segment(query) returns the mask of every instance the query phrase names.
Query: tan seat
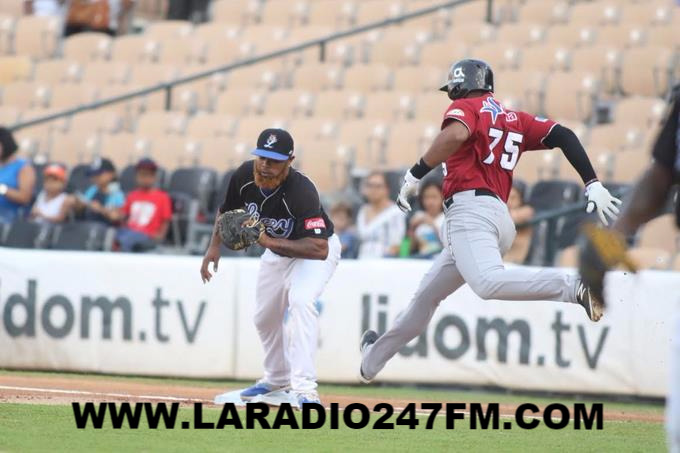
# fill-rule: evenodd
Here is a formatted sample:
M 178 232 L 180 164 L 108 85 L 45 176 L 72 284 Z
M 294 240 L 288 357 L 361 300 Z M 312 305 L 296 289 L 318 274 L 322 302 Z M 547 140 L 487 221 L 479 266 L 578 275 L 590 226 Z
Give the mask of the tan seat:
M 2 56 L 0 59 L 0 86 L 9 83 L 17 81 L 26 81 L 30 79 L 34 69 L 34 64 L 32 58 L 25 56 Z
M 451 28 L 448 35 L 445 40 L 455 50 L 455 45 L 474 46 L 485 44 L 489 44 L 495 42 L 498 28 L 485 23 L 469 22 L 464 22 L 455 25 Z
M 356 13 L 356 3 L 350 1 L 328 0 L 316 0 L 310 3 L 310 9 L 308 15 L 308 23 L 311 25 L 326 26 L 335 29 L 343 29 L 348 28 L 353 21 Z
M 187 157 L 194 157 L 196 160 L 196 164 L 213 169 L 219 172 L 223 172 L 233 166 L 229 164 L 233 158 L 234 140 L 224 136 L 217 137 L 217 136 L 198 136 L 188 138 L 185 144 Z M 194 156 L 190 156 L 193 152 Z
M 19 121 L 20 117 L 20 111 L 18 108 L 10 106 L 2 106 L 0 109 L 0 124 L 8 126 L 15 124 Z
M 574 4 L 571 9 L 569 19 L 572 24 L 603 25 L 614 24 L 618 24 L 621 14 L 621 10 L 615 2 L 601 1 L 583 2 Z
M 614 121 L 620 124 L 626 124 L 635 125 L 644 128 L 659 124 L 666 109 L 666 103 L 661 99 L 654 97 L 632 96 L 625 97 L 618 101 L 614 107 L 613 112 Z
M 64 59 L 56 59 L 54 60 L 46 60 L 38 62 L 35 67 L 34 80 L 50 84 L 73 82 L 77 82 L 80 78 L 82 74 L 82 67 L 78 62 Z
M 524 3 L 524 5 L 520 8 L 519 13 L 518 21 L 526 23 L 544 23 L 548 24 L 565 23 L 569 17 L 569 10 L 570 6 L 568 1 L 542 0 L 531 0 Z
M 541 180 L 555 179 L 558 175 L 561 152 L 557 149 L 549 150 L 537 150 L 525 152 L 521 154 L 517 164 L 513 172 L 514 176 L 528 183 L 534 183 Z
M 650 164 L 652 159 L 648 153 L 640 150 L 630 150 L 614 154 L 612 177 L 612 181 L 619 183 L 632 183 L 636 181 Z
M 614 161 L 617 154 L 610 149 L 604 148 L 600 148 L 588 145 L 587 148 L 587 153 L 594 169 L 599 179 L 603 181 L 612 182 L 617 182 L 614 177 Z M 577 174 L 565 157 L 560 164 L 560 177 L 569 176 L 570 177 L 565 179 L 575 179 Z
M 190 37 L 182 38 L 167 38 L 159 42 L 159 49 L 158 62 L 162 64 L 182 66 L 184 65 L 199 64 L 205 61 L 207 50 L 207 45 L 202 39 Z
M 101 85 L 118 84 L 125 84 L 129 82 L 131 77 L 131 72 L 132 66 L 126 62 L 118 61 L 95 61 L 84 64 L 81 79 L 84 83 L 89 83 Z
M 671 255 L 667 250 L 654 248 L 635 247 L 630 249 L 628 252 L 631 258 L 641 269 L 652 270 L 666 270 L 670 267 L 671 261 Z
M 592 116 L 593 108 L 601 82 L 597 77 L 590 73 L 586 72 L 572 72 L 570 73 L 554 73 L 547 79 L 545 92 L 544 107 L 544 112 L 550 117 L 556 117 L 584 122 Z
M 221 66 L 242 59 L 248 58 L 254 56 L 255 52 L 255 48 L 253 44 L 236 40 L 226 39 L 221 41 L 213 40 L 209 40 L 205 41 L 207 46 L 205 53 L 205 64 L 209 67 Z
M 536 114 L 540 113 L 541 105 L 541 100 L 543 96 L 546 79 L 546 74 L 540 71 L 518 70 L 513 70 L 509 71 L 498 71 L 495 75 L 495 92 L 494 96 L 500 100 L 503 105 L 511 110 L 521 110 Z M 515 103 L 519 102 L 520 105 L 513 105 L 513 101 Z
M 38 82 L 13 82 L 2 87 L 2 105 L 15 107 L 21 109 L 46 108 L 48 104 L 50 93 L 49 87 L 45 84 Z
M 322 92 L 317 95 L 315 99 L 314 110 L 314 116 L 325 118 L 335 118 L 339 119 L 348 118 L 355 118 L 359 116 L 364 103 L 364 99 L 363 95 L 357 92 L 346 90 L 341 91 L 336 91 Z
M 629 23 L 652 24 L 657 25 L 670 23 L 673 13 L 673 5 L 668 1 L 664 1 L 660 2 L 654 2 L 650 1 L 633 4 L 629 4 L 622 8 L 620 21 L 623 23 Z
M 242 27 L 239 25 L 217 22 L 209 22 L 207 23 L 200 24 L 194 29 L 193 36 L 207 43 L 214 43 L 220 45 L 224 45 L 225 41 L 235 41 L 240 35 Z
M 547 33 L 546 44 L 552 44 L 572 48 L 590 45 L 595 42 L 597 34 L 595 28 L 590 26 L 568 23 L 564 25 L 557 25 L 550 28 Z
M 439 132 L 439 126 L 437 120 L 433 121 L 420 121 L 398 122 L 391 125 L 387 139 L 387 143 L 384 149 L 384 154 L 379 161 L 382 164 L 387 164 L 391 166 L 407 166 L 418 160 L 427 150 Z
M 358 9 L 356 14 L 355 25 L 362 25 L 383 20 L 403 14 L 405 10 L 403 3 L 397 0 L 373 0 L 369 1 L 357 2 Z
M 436 91 L 443 84 L 446 79 L 446 74 L 447 70 L 441 67 L 435 66 L 413 66 L 400 68 L 394 71 L 393 85 L 392 86 L 394 90 L 409 91 L 413 93 L 424 92 L 429 92 Z
M 422 29 L 429 30 L 434 36 L 439 37 L 445 36 L 449 28 L 451 21 L 451 9 L 446 9 L 440 8 L 434 13 L 429 14 L 416 18 L 412 18 L 403 24 L 416 29 Z M 405 5 L 407 11 L 412 12 L 436 6 L 441 3 L 437 0 L 409 0 Z
M 639 234 L 639 239 L 636 244 L 641 247 L 652 248 L 659 248 L 664 249 L 675 255 L 680 249 L 680 234 L 675 224 L 675 216 L 672 214 L 666 214 L 655 218 L 649 222 L 644 226 Z
M 221 114 L 212 114 L 204 112 L 200 112 L 192 117 L 189 122 L 186 130 L 186 134 L 191 137 L 229 137 L 233 135 L 237 124 L 237 118 L 232 116 Z
M 346 120 L 341 127 L 338 139 L 338 143 L 349 147 L 353 150 L 352 160 L 356 166 L 367 168 L 372 168 L 379 164 L 384 150 L 388 132 L 389 130 L 387 122 L 380 121 L 362 120 Z
M 308 25 L 306 26 L 300 26 L 291 29 L 287 37 L 287 44 L 292 45 L 315 40 L 332 34 L 333 30 L 331 27 L 314 25 Z
M 285 27 L 262 25 L 253 25 L 243 29 L 239 40 L 250 43 L 254 46 L 255 53 L 259 55 L 276 50 L 281 49 L 281 43 L 288 38 L 289 29 Z
M 69 166 L 74 166 L 78 164 L 91 162 L 98 152 L 100 139 L 97 133 L 91 130 L 83 130 L 78 132 L 60 133 L 54 133 L 51 137 L 49 147 L 49 155 L 51 160 L 66 164 Z
M 593 46 L 583 47 L 574 49 L 571 53 L 571 69 L 575 71 L 592 71 L 599 75 L 603 83 L 604 90 L 609 93 L 614 93 L 617 89 L 617 75 L 619 71 L 621 63 L 621 52 L 618 46 L 611 46 L 595 45 Z
M 275 67 L 270 64 L 258 64 L 260 65 L 250 66 L 233 70 L 227 74 L 227 80 L 226 84 L 228 89 L 257 88 L 267 90 L 280 86 L 281 80 L 281 73 Z
M 643 143 L 644 135 L 639 123 L 638 124 L 618 123 L 612 123 L 593 126 L 590 133 L 589 146 L 602 147 L 610 149 L 614 151 L 624 151 L 628 149 L 639 149 Z
M 664 26 L 658 26 L 649 28 L 646 35 L 647 43 L 652 46 L 668 47 L 677 49 L 680 48 L 680 35 L 677 31 L 677 25 L 668 25 Z M 680 12 L 675 15 L 680 17 Z
M 260 12 L 260 23 L 270 25 L 287 27 L 292 28 L 299 26 L 305 23 L 309 12 L 309 5 L 307 1 L 299 0 L 268 0 L 263 6 Z
M 110 56 L 112 44 L 112 38 L 108 35 L 104 33 L 90 32 L 85 32 L 72 35 L 64 39 L 63 52 L 64 58 L 84 62 L 107 59 Z
M 309 115 L 313 106 L 314 97 L 311 92 L 303 90 L 285 90 L 273 92 L 267 95 L 263 113 L 266 115 L 274 117 L 284 117 L 288 118 L 299 117 L 304 117 Z
M 487 21 L 487 2 L 469 2 L 452 8 L 451 19 L 454 25 L 458 25 L 464 23 L 481 23 Z M 500 2 L 494 2 L 494 8 L 492 12 L 492 23 L 496 24 L 500 22 L 504 14 L 504 5 L 500 4 Z
M 619 25 L 612 25 L 600 27 L 597 32 L 597 43 L 600 45 L 604 45 L 612 47 L 632 47 L 642 45 L 646 42 L 646 37 L 647 29 L 643 26 L 635 24 L 621 24 Z
M 647 46 L 627 50 L 623 53 L 620 78 L 621 90 L 627 95 L 662 96 L 668 91 L 670 82 L 673 76 L 673 71 L 678 71 L 677 61 L 672 50 L 668 48 Z
M 295 70 L 292 75 L 291 86 L 300 89 L 304 89 L 316 91 L 334 89 L 338 87 L 341 79 L 342 67 L 333 64 L 313 63 L 303 65 Z
M 550 43 L 545 45 L 539 45 L 523 49 L 521 56 L 521 70 L 542 71 L 546 72 L 555 71 L 562 71 L 568 69 L 570 60 L 570 53 L 568 48 L 560 46 L 555 46 Z
M 441 122 L 445 113 L 451 102 L 445 93 L 434 91 L 430 93 L 424 93 L 418 96 L 417 95 L 413 118 L 421 120 Z
M 212 17 L 214 22 L 222 22 L 241 25 L 254 23 L 257 19 L 260 11 L 260 2 L 257 0 L 215 0 L 212 5 Z
M 225 91 L 219 94 L 215 106 L 215 111 L 219 113 L 239 117 L 254 114 L 260 114 L 263 106 L 265 97 L 265 93 L 252 90 L 235 89 Z
M 401 66 L 413 64 L 418 60 L 419 44 L 413 39 L 403 42 L 398 39 L 381 39 L 370 46 L 370 62 L 374 64 L 385 64 L 391 66 Z
M 337 191 L 347 186 L 347 171 L 348 167 L 347 154 L 344 147 L 333 140 L 320 140 L 313 143 L 303 142 L 296 146 L 297 162 L 298 168 L 301 172 L 310 178 L 318 190 L 323 192 Z M 324 159 L 318 158 L 318 153 L 323 153 Z
M 184 137 L 159 135 L 148 136 L 150 149 L 147 154 L 143 154 L 133 155 L 133 159 L 137 160 L 148 155 L 154 159 L 159 165 L 169 171 L 172 171 L 177 168 L 193 166 L 197 165 L 199 158 L 198 150 L 195 144 Z
M 96 101 L 98 97 L 99 91 L 98 87 L 94 84 L 74 83 L 65 83 L 52 86 L 50 91 L 49 106 L 55 109 L 63 109 L 75 107 L 84 104 L 90 104 Z
M 292 120 L 288 126 L 288 130 L 295 138 L 296 143 L 314 143 L 319 140 L 325 140 L 336 139 L 340 126 L 337 120 L 333 118 L 319 118 L 311 117 L 309 118 L 297 118 Z
M 113 111 L 97 109 L 76 114 L 71 117 L 69 123 L 69 131 L 75 132 L 86 131 L 91 131 L 99 133 L 117 133 L 122 131 L 124 126 L 124 118 L 119 114 Z
M 355 90 L 365 92 L 388 89 L 390 87 L 392 72 L 389 66 L 382 64 L 370 64 L 368 65 L 356 65 L 349 68 L 345 71 L 342 83 L 345 90 Z
M 460 59 L 464 58 L 470 55 L 470 49 L 465 45 L 461 43 L 450 43 L 446 41 L 438 41 L 425 44 L 419 51 L 419 65 L 439 66 L 444 74 L 445 67 Z
M 498 42 L 506 44 L 511 44 L 518 47 L 530 46 L 542 43 L 546 35 L 546 28 L 540 24 L 521 22 L 522 23 L 505 24 L 498 28 L 498 32 L 496 38 Z
M 158 41 L 143 35 L 127 35 L 116 38 L 112 43 L 111 59 L 117 61 L 122 61 L 133 64 L 151 62 L 156 61 L 158 57 L 159 47 Z
M 384 91 L 382 92 L 376 92 L 367 94 L 363 110 L 363 117 L 371 119 L 384 120 L 407 120 L 412 117 L 415 103 L 415 98 L 409 92 L 391 91 Z
M 163 41 L 169 39 L 186 38 L 191 36 L 194 31 L 194 27 L 192 23 L 188 21 L 176 20 L 167 20 L 163 21 L 159 21 L 151 22 L 147 27 L 144 32 L 145 35 L 159 41 Z
M 128 165 L 132 164 L 138 160 L 140 156 L 149 155 L 151 146 L 149 140 L 131 133 L 120 133 L 111 135 L 107 134 L 101 136 L 100 147 L 99 151 L 101 156 L 105 156 L 113 161 L 117 168 L 123 168 Z
M 0 54 L 3 55 L 14 53 L 13 44 L 13 39 L 16 25 L 16 21 L 20 14 L 14 15 L 9 15 L 0 13 Z
M 14 50 L 17 55 L 27 55 L 36 58 L 48 58 L 54 56 L 58 49 L 61 31 L 59 18 L 54 17 L 25 16 L 17 19 L 14 35 Z
M 262 116 L 257 117 L 246 117 L 241 119 L 238 124 L 235 134 L 235 138 L 240 141 L 252 144 L 252 148 L 254 148 L 258 136 L 264 129 L 271 128 L 280 128 L 287 129 L 289 118 Z
M 517 68 L 520 60 L 520 52 L 518 48 L 511 45 L 507 45 L 502 43 L 490 43 L 473 47 L 470 52 L 471 57 L 483 60 L 490 64 L 494 70 L 508 70 Z
M 580 250 L 578 245 L 572 245 L 561 250 L 558 255 L 558 260 L 557 264 L 559 267 L 574 268 L 578 267 L 579 263 Z
M 136 131 L 138 135 L 183 135 L 187 129 L 188 117 L 184 114 L 179 112 L 153 111 L 141 115 L 137 123 Z

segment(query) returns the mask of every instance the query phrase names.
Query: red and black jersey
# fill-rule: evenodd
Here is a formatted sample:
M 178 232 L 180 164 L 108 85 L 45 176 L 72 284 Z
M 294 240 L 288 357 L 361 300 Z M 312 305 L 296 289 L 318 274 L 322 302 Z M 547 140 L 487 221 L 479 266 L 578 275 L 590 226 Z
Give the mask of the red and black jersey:
M 525 112 L 507 110 L 489 93 L 480 97 L 458 99 L 452 102 L 444 114 L 442 129 L 455 120 L 459 121 L 467 127 L 470 133 L 468 140 L 444 164 L 445 176 L 443 186 L 443 192 L 446 199 L 457 192 L 473 189 L 488 189 L 506 202 L 512 185 L 513 171 L 521 155 L 525 151 L 544 149 L 548 148 L 542 142 L 556 123 L 550 120 L 534 116 Z

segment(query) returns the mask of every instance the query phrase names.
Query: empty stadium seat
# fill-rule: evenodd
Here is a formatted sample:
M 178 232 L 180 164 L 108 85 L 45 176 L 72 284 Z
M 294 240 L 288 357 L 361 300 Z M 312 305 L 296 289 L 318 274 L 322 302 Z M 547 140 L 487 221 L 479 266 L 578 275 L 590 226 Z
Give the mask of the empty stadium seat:
M 53 85 L 50 90 L 49 101 L 49 107 L 56 109 L 63 109 L 70 108 L 85 104 L 91 104 L 97 100 L 99 93 L 99 89 L 97 85 L 91 84 L 62 83 Z
M 302 89 L 318 91 L 338 88 L 341 77 L 342 70 L 340 66 L 332 64 L 315 63 L 317 64 L 307 64 L 295 69 L 292 75 L 292 80 L 290 80 L 290 85 L 298 89 Z
M 203 137 L 207 138 L 214 137 L 228 137 L 233 135 L 237 122 L 236 117 L 228 115 L 216 114 L 211 114 L 204 112 L 200 112 L 191 118 L 186 129 L 186 134 L 191 137 Z
M 639 127 L 646 128 L 650 126 L 659 124 L 666 109 L 666 103 L 661 99 L 654 97 L 630 96 L 619 100 L 613 109 L 613 120 L 620 124 L 625 124 L 636 125 Z
M 146 113 L 139 118 L 136 129 L 137 133 L 142 134 L 162 136 L 167 134 L 182 135 L 186 130 L 188 120 L 187 116 L 179 112 L 156 111 Z
M 0 86 L 16 81 L 26 81 L 33 75 L 34 65 L 33 61 L 30 57 L 23 55 L 17 56 L 0 56 Z
M 593 27 L 573 24 L 566 24 L 564 25 L 557 25 L 550 28 L 547 33 L 546 42 L 551 44 L 574 48 L 593 44 L 596 39 L 596 29 Z
M 264 93 L 255 91 L 247 90 L 235 89 L 225 91 L 219 94 L 215 103 L 215 111 L 223 114 L 235 116 L 242 116 L 256 113 L 260 113 L 264 103 Z
M 591 73 L 571 72 L 569 73 L 554 73 L 547 79 L 545 91 L 544 112 L 550 117 L 582 121 L 586 121 L 592 116 L 592 112 L 600 85 L 600 80 Z
M 509 24 L 505 24 L 499 27 L 496 37 L 497 41 L 506 44 L 511 44 L 520 47 L 535 45 L 542 43 L 546 35 L 546 28 L 542 25 L 538 23 L 534 23 L 520 22 L 522 23 Z
M 378 163 L 388 165 L 391 167 L 408 166 L 419 159 L 427 150 L 439 132 L 439 125 L 436 119 L 433 121 L 426 121 L 396 122 L 391 125 L 387 138 L 385 147 L 378 159 Z
M 495 77 L 495 87 L 494 96 L 507 108 L 513 110 L 521 110 L 536 114 L 541 111 L 541 101 L 543 94 L 546 78 L 546 74 L 540 71 L 520 70 L 514 70 L 510 71 L 497 71 Z M 519 100 L 520 105 L 513 105 L 507 100 Z
M 494 70 L 507 70 L 516 69 L 519 65 L 521 53 L 519 49 L 511 44 L 499 43 L 490 43 L 473 47 L 471 50 L 471 54 L 477 58 L 485 61 L 491 65 Z
M 3 243 L 3 247 L 20 248 L 42 248 L 46 245 L 49 238 L 50 228 L 49 224 L 32 222 L 25 220 L 17 219 L 8 226 Z
M 646 46 L 627 50 L 623 53 L 621 70 L 620 87 L 625 95 L 661 96 L 667 92 L 674 73 L 678 71 L 677 59 L 670 48 Z
M 215 22 L 223 22 L 242 25 L 254 23 L 259 14 L 261 3 L 257 0 L 215 0 L 212 6 L 212 17 Z
M 260 22 L 267 25 L 280 26 L 291 28 L 299 26 L 306 22 L 309 10 L 309 6 L 308 2 L 299 0 L 267 0 L 260 11 Z
M 640 124 L 612 123 L 608 124 L 596 125 L 592 127 L 590 134 L 589 145 L 591 146 L 609 149 L 613 151 L 622 151 L 628 149 L 639 149 L 643 142 L 643 131 Z
M 389 66 L 382 64 L 369 64 L 365 65 L 355 65 L 350 67 L 345 71 L 342 84 L 345 90 L 354 90 L 362 92 L 369 92 L 377 90 L 384 90 L 389 88 L 391 83 L 392 71 Z
M 314 97 L 311 92 L 304 90 L 284 90 L 273 92 L 267 96 L 263 111 L 264 115 L 287 117 L 301 117 L 308 116 L 312 108 Z
M 350 24 L 354 19 L 356 11 L 356 3 L 333 0 L 316 0 L 310 3 L 310 8 L 308 14 L 308 22 L 310 25 L 327 26 L 336 29 L 343 29 L 348 28 Z
M 560 150 L 539 150 L 526 152 L 522 153 L 514 170 L 512 173 L 525 182 L 532 183 L 542 180 L 554 179 L 557 175 L 560 155 Z
M 314 112 L 315 116 L 340 119 L 345 118 L 353 118 L 359 116 L 364 102 L 364 96 L 356 91 L 342 90 L 344 91 L 326 92 L 321 92 L 315 97 Z
M 519 14 L 518 21 L 526 23 L 546 23 L 548 24 L 563 23 L 567 21 L 569 17 L 569 10 L 570 6 L 568 1 L 538 0 L 530 0 L 525 2 L 519 10 Z
M 576 72 L 590 71 L 597 75 L 602 81 L 604 90 L 609 93 L 615 93 L 618 88 L 618 82 L 617 78 L 620 70 L 621 60 L 621 52 L 620 48 L 616 46 L 598 45 L 581 47 L 571 51 L 570 60 L 570 69 Z
M 65 58 L 81 62 L 85 62 L 106 59 L 110 56 L 112 44 L 112 38 L 108 35 L 104 33 L 88 32 L 83 32 L 68 37 L 64 39 L 63 48 L 63 56 Z
M 372 119 L 395 120 L 402 120 L 412 118 L 415 99 L 409 92 L 389 91 L 377 92 L 366 95 L 364 106 L 362 110 L 363 117 Z
M 671 264 L 671 255 L 669 251 L 657 248 L 636 247 L 629 249 L 628 253 L 632 260 L 638 265 L 640 269 L 657 270 L 667 270 Z
M 413 93 L 422 92 L 434 92 L 443 84 L 446 79 L 446 70 L 440 67 L 434 66 L 414 66 L 410 67 L 403 67 L 396 70 L 393 75 L 393 80 L 392 87 L 394 90 L 409 91 Z
M 669 251 L 672 255 L 680 250 L 680 235 L 675 224 L 675 216 L 672 214 L 665 214 L 650 221 L 644 225 L 639 234 L 639 239 L 636 244 L 640 247 L 649 248 L 660 248 Z
M 200 206 L 203 210 L 207 209 L 215 184 L 217 175 L 213 169 L 193 167 L 194 168 L 179 168 L 173 172 L 170 176 L 168 187 L 168 192 L 172 194 L 177 193 L 183 194 L 195 199 L 199 200 Z
M 92 130 L 85 129 L 80 132 L 56 133 L 52 134 L 49 144 L 49 154 L 52 160 L 58 161 L 73 166 L 83 162 L 87 163 L 91 162 L 98 149 L 99 141 L 97 134 Z
M 161 21 L 151 22 L 144 31 L 145 35 L 160 41 L 179 38 L 186 38 L 192 35 L 194 31 L 194 27 L 192 23 L 188 21 L 176 20 L 167 20 Z
M 258 65 L 235 69 L 227 74 L 227 88 L 231 90 L 237 88 L 249 88 L 272 89 L 280 85 L 281 79 L 281 75 L 277 69 L 269 63 L 264 65 Z
M 525 70 L 549 72 L 550 71 L 561 71 L 568 68 L 570 60 L 570 52 L 568 48 L 561 46 L 555 46 L 551 44 L 546 44 L 523 49 L 521 55 L 521 69 Z
M 181 38 L 169 38 L 159 41 L 158 62 L 162 64 L 179 66 L 195 64 L 200 64 L 205 61 L 207 49 L 207 43 L 198 38 L 188 37 Z
M 621 9 L 614 2 L 600 1 L 586 2 L 576 3 L 570 10 L 569 21 L 573 24 L 601 25 L 614 24 L 618 24 L 621 14 Z
M 14 52 L 18 55 L 27 55 L 39 59 L 53 57 L 57 51 L 61 32 L 60 25 L 60 20 L 56 17 L 28 16 L 23 16 L 17 20 L 14 32 Z
M 159 49 L 158 41 L 143 35 L 127 35 L 116 38 L 112 43 L 111 54 L 111 59 L 117 61 L 122 61 L 133 64 L 157 61 Z
M 443 65 L 449 65 L 458 60 L 466 57 L 471 54 L 468 46 L 459 42 L 437 41 L 423 45 L 419 52 L 419 65 L 427 65 L 440 68 L 441 73 L 445 74 L 445 69 L 440 67 Z M 405 69 L 409 68 L 400 68 L 400 70 Z
M 95 222 L 73 222 L 61 224 L 55 227 L 51 247 L 52 249 L 63 250 L 97 251 L 110 250 L 113 239 L 114 230 L 101 223 Z
M 13 82 L 2 87 L 2 104 L 22 109 L 44 108 L 48 106 L 50 95 L 50 90 L 47 85 L 39 82 Z
M 404 13 L 405 11 L 403 4 L 397 0 L 371 0 L 373 1 L 358 2 L 357 5 L 358 9 L 356 14 L 355 25 L 361 25 L 375 22 L 397 16 Z

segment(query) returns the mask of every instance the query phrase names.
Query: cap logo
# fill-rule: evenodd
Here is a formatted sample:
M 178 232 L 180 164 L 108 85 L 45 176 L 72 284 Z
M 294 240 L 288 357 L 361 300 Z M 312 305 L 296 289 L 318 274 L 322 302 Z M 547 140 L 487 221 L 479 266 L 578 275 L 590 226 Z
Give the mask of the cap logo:
M 462 67 L 456 67 L 453 72 L 453 77 L 458 78 L 464 78 L 464 73 Z
M 275 143 L 277 143 L 278 140 L 275 134 L 270 134 L 265 143 L 263 146 L 266 148 L 267 148 L 271 149 Z

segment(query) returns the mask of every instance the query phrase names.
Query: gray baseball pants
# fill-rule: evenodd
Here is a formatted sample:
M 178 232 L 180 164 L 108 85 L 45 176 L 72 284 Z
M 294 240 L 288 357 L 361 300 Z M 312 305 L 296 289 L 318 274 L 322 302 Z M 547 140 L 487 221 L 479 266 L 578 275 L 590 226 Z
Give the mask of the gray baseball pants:
M 445 211 L 448 248 L 443 250 L 423 278 L 410 304 L 397 318 L 392 327 L 364 352 L 362 363 L 362 371 L 365 377 L 372 378 L 378 374 L 389 360 L 406 344 L 425 330 L 439 303 L 465 283 L 482 299 L 521 300 L 552 300 L 572 303 L 576 302 L 577 277 L 552 268 L 532 269 L 522 267 L 506 269 L 501 256 L 510 248 L 516 234 L 515 227 L 505 203 L 496 197 L 475 195 L 474 189 L 453 194 L 453 202 Z

